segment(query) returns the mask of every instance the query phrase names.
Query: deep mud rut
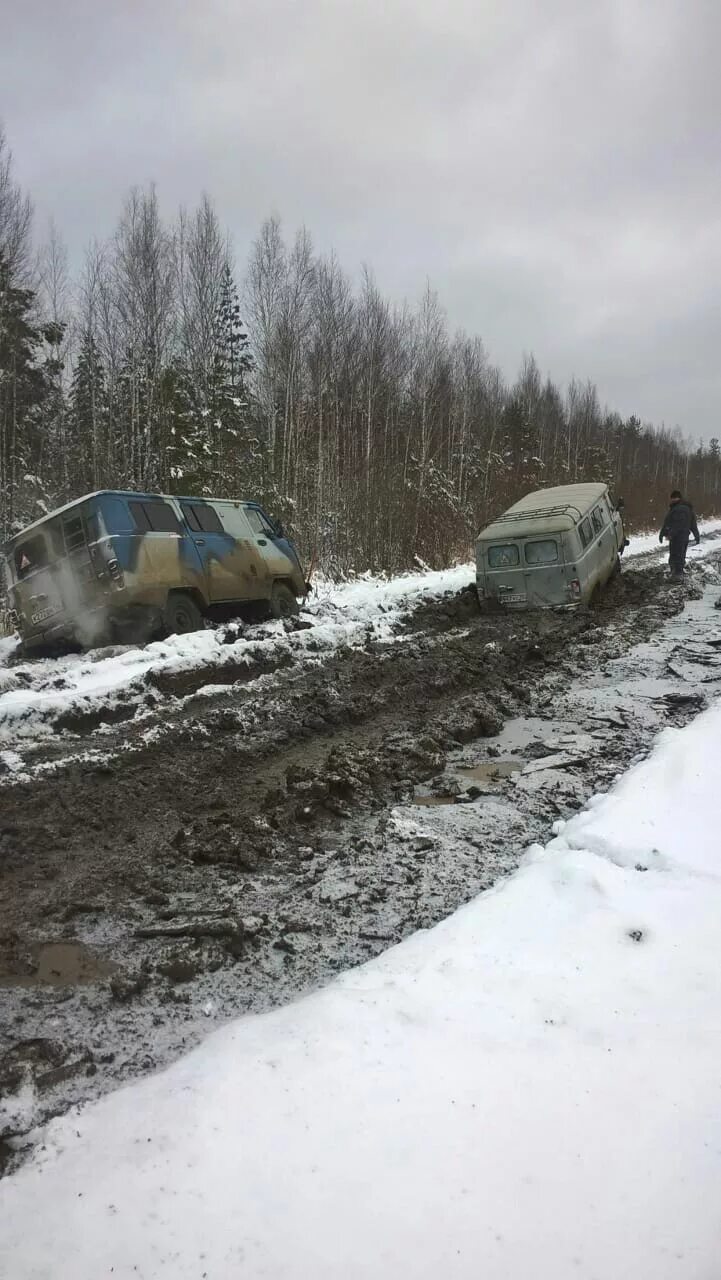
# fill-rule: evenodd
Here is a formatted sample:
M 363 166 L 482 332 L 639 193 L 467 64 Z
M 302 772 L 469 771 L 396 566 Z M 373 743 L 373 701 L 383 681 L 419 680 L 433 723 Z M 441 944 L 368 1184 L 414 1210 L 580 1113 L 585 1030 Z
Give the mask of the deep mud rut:
M 406 618 L 392 642 L 369 641 L 323 659 L 233 677 L 227 669 L 208 696 L 209 671 L 166 677 L 176 701 L 159 709 L 153 733 L 122 720 L 102 727 L 102 760 L 69 760 L 43 778 L 0 788 L 0 1161 L 12 1168 L 32 1141 L 32 1126 L 139 1073 L 164 1064 L 230 1015 L 270 1008 L 368 958 L 417 929 L 430 926 L 515 867 L 524 849 L 609 784 L 667 723 L 681 724 L 701 708 L 719 676 L 713 568 L 693 569 L 685 587 L 671 586 L 660 568 L 626 569 L 595 612 L 480 618 L 471 590 L 420 606 Z M 71 727 L 96 747 L 97 722 Z M 61 740 L 47 750 L 50 761 L 68 753 Z

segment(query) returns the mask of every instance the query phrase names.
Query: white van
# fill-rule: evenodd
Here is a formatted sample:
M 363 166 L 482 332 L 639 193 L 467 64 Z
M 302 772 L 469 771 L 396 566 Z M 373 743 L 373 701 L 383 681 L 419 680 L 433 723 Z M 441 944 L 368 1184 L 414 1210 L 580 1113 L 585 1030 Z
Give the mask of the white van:
M 481 606 L 501 605 L 513 609 L 562 607 L 591 602 L 611 577 L 620 570 L 620 556 L 627 545 L 621 515 L 622 501 L 613 502 L 607 485 L 600 483 L 581 483 L 550 488 L 529 493 L 480 533 L 476 545 L 477 587 Z

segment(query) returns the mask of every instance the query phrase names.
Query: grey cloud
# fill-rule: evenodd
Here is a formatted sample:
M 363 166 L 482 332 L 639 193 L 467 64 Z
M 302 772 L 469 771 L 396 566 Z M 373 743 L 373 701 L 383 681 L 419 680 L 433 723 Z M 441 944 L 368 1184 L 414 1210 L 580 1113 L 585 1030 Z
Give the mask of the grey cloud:
M 15 12 L 13 38 L 0 50 L 1 110 L 22 177 L 33 194 L 41 218 L 53 214 L 77 258 L 90 237 L 110 233 L 127 187 L 155 179 L 167 213 L 209 189 L 234 237 L 240 261 L 263 216 L 276 208 L 290 228 L 305 220 L 320 250 L 335 248 L 349 269 L 369 261 L 382 287 L 397 298 L 418 295 L 427 276 L 439 291 L 452 323 L 481 333 L 490 354 L 512 375 L 525 350 L 558 379 L 593 377 L 602 399 L 620 410 L 708 436 L 716 432 L 721 394 L 715 300 L 721 283 L 721 86 L 715 68 L 721 40 L 721 8 L 712 0 L 545 0 L 446 0 L 367 0 L 363 5 L 336 0 L 220 0 L 49 4 L 38 0 Z

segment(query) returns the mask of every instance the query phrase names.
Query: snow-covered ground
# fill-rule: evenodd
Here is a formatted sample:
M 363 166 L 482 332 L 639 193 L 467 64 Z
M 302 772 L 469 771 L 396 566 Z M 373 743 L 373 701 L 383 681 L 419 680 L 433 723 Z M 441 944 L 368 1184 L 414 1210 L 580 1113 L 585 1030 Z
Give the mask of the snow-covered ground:
M 632 558 L 657 553 L 664 556 L 668 556 L 668 542 L 659 543 L 659 536 L 657 530 L 652 532 L 630 535 L 630 545 L 624 556 Z M 703 539 L 721 534 L 721 519 L 710 519 L 699 523 L 699 530 Z M 697 548 L 692 541 L 689 548 L 688 559 L 694 559 L 707 554 L 707 548 L 702 541 L 701 545 Z
M 247 633 L 228 644 L 225 629 L 210 629 L 141 646 L 131 646 L 7 666 L 16 645 L 4 640 L 0 649 L 0 745 L 8 747 L 45 732 L 52 736 L 54 718 L 62 711 L 86 709 L 100 702 L 110 704 L 119 698 L 140 702 L 147 692 L 145 678 L 149 672 L 166 675 L 209 667 L 209 682 L 219 666 L 244 664 L 251 668 L 261 654 L 265 660 L 274 654 L 280 661 L 287 656 L 315 658 L 366 639 L 369 631 L 378 639 L 389 639 L 401 617 L 419 601 L 457 590 L 475 579 L 473 566 L 463 565 L 449 570 L 407 574 L 388 579 L 367 575 L 347 584 L 333 585 L 321 583 L 302 615 L 309 629 L 288 632 L 280 621 L 247 628 Z
M 404 574 L 390 579 L 367 575 L 345 584 L 320 583 L 302 615 L 309 629 L 288 633 L 281 622 L 252 627 L 229 644 L 225 630 L 208 630 L 139 647 L 125 647 L 9 666 L 8 661 L 15 648 L 13 641 L 0 640 L 0 747 L 8 750 L 55 733 L 57 716 L 91 710 L 99 705 L 114 707 L 120 702 L 140 704 L 148 695 L 147 677 L 208 668 L 208 684 L 219 667 L 246 665 L 250 670 L 259 659 L 317 661 L 345 645 L 363 643 L 370 634 L 380 640 L 389 640 L 402 617 L 420 602 L 457 590 L 475 580 L 475 565 L 464 564 L 448 570 Z M 657 533 L 632 538 L 625 559 L 660 559 L 668 550 L 659 546 Z M 719 550 L 720 519 L 701 524 L 704 539 L 699 547 L 691 547 L 689 558 L 697 559 Z M 3 760 L 11 773 L 22 774 L 23 762 L 7 755 Z
M 687 728 L 665 731 L 651 757 L 564 827 L 545 849 L 533 848 L 518 872 L 429 932 L 422 932 L 324 990 L 277 1012 L 232 1023 L 166 1072 L 119 1091 L 82 1112 L 53 1122 L 32 1162 L 0 1185 L 0 1272 L 16 1280 L 262 1276 L 286 1280 L 395 1277 L 503 1280 L 619 1280 L 713 1280 L 721 1243 L 721 969 L 717 960 L 721 909 L 717 801 L 721 780 L 721 705 L 717 704 Z

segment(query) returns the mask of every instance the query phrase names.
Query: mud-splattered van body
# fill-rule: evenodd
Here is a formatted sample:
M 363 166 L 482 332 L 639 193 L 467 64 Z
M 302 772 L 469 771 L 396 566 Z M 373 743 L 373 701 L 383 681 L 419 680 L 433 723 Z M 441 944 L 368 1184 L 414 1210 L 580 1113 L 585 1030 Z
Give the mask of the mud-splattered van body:
M 478 537 L 476 549 L 478 595 L 482 605 L 502 605 L 509 609 L 552 608 L 588 603 L 621 566 L 619 558 L 627 544 L 618 504 L 613 501 L 606 485 L 598 482 L 555 487 L 528 494 L 484 530 Z
M 297 610 L 296 600 L 307 592 L 297 549 L 257 503 L 112 491 L 89 494 L 39 520 L 11 539 L 3 548 L 4 568 L 9 603 L 26 649 L 41 648 L 67 640 L 87 646 L 119 639 L 141 639 L 153 634 L 189 631 L 201 626 L 204 617 L 232 606 L 261 604 L 277 616 Z

